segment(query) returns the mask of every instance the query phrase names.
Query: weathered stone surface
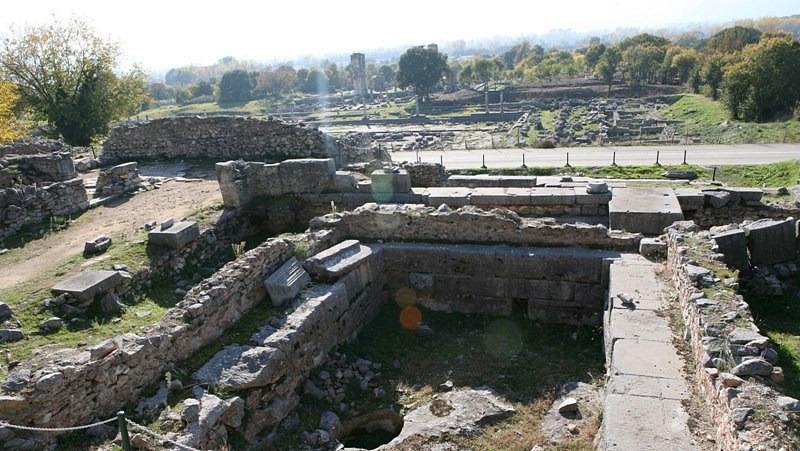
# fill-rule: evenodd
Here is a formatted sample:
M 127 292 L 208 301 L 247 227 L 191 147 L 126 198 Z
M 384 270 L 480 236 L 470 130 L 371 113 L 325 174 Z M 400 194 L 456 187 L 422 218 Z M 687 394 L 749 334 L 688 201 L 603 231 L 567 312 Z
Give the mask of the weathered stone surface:
M 85 210 L 90 206 L 86 190 L 80 178 L 75 178 L 66 181 L 33 185 L 16 185 L 6 188 L 0 185 L 0 240 L 14 234 L 27 225 L 38 224 L 52 216 L 64 216 L 77 213 Z
M 539 428 L 549 444 L 560 444 L 570 440 L 574 437 L 568 426 L 572 425 L 579 430 L 596 419 L 598 414 L 602 411 L 602 404 L 603 390 L 590 384 L 579 382 L 568 382 L 561 387 L 556 398 L 540 423 Z
M 52 292 L 57 295 L 63 293 L 68 294 L 82 300 L 92 300 L 96 294 L 108 292 L 113 289 L 122 282 L 122 277 L 119 272 L 102 270 L 100 271 L 85 271 L 56 284 L 52 289 Z
M 99 197 L 117 195 L 131 192 L 136 190 L 141 187 L 142 181 L 139 176 L 138 165 L 135 161 L 117 165 L 105 170 L 99 172 L 95 190 L 95 197 Z
M 193 374 L 194 379 L 200 382 L 233 390 L 241 390 L 269 385 L 285 374 L 288 365 L 283 352 L 277 349 L 268 347 L 257 347 L 237 345 L 229 345 L 221 350 Z
M 368 247 L 363 245 L 356 240 L 346 240 L 307 259 L 304 264 L 305 268 L 316 278 L 324 280 L 334 280 L 346 274 L 365 261 L 372 255 L 372 250 Z
M 387 444 L 377 449 L 384 450 L 399 446 L 414 436 L 429 437 L 456 436 L 471 436 L 480 432 L 485 426 L 513 415 L 516 411 L 511 405 L 497 397 L 489 388 L 455 390 L 441 395 L 436 399 L 420 406 L 407 413 L 404 418 L 404 424 L 400 434 Z
M 311 282 L 311 278 L 296 258 L 292 257 L 274 272 L 264 279 L 264 285 L 274 306 L 279 306 L 287 301 L 292 299 L 304 288 Z
M 754 222 L 744 227 L 747 235 L 747 243 L 750 254 L 751 263 L 755 266 L 772 264 L 790 261 L 796 258 L 797 252 L 796 222 L 791 218 L 784 220 L 762 219 Z
M 751 376 L 770 376 L 774 366 L 762 358 L 751 358 L 753 359 L 746 360 L 731 369 L 731 373 L 736 376 L 744 377 Z
M 0 329 L 0 343 L 15 342 L 21 340 L 25 337 L 21 329 L 12 328 L 8 329 Z
M 683 212 L 695 211 L 703 209 L 705 201 L 705 196 L 701 190 L 690 188 L 679 188 L 674 191 Z
M 704 190 L 703 192 L 705 200 L 705 205 L 715 209 L 724 207 L 726 205 L 731 201 L 732 197 L 731 193 L 726 191 L 716 190 Z
M 680 400 L 608 394 L 605 399 L 603 413 L 602 440 L 602 449 L 611 450 L 643 450 L 654 451 L 693 450 L 697 449 L 691 442 L 691 436 L 687 424 L 689 417 L 683 408 Z
M 3 322 L 7 320 L 12 317 L 13 313 L 13 312 L 9 305 L 4 302 L 0 302 L 0 322 Z
M 747 247 L 747 241 L 745 231 L 741 229 L 735 229 L 727 231 L 713 234 L 712 237 L 719 248 L 719 252 L 723 254 L 725 263 L 731 267 L 739 270 L 744 274 L 750 274 L 750 266 Z
M 673 223 L 684 219 L 680 205 L 673 190 L 657 188 L 647 189 L 620 188 L 613 190 L 613 196 L 609 204 L 609 228 L 654 235 L 660 235 L 665 228 Z
M 586 186 L 586 192 L 590 194 L 600 194 L 605 193 L 609 191 L 608 184 L 604 182 L 588 182 Z
M 88 256 L 102 253 L 106 251 L 112 244 L 112 240 L 110 236 L 106 235 L 101 235 L 90 241 L 86 241 L 84 247 L 84 255 Z
M 667 247 L 664 241 L 657 237 L 651 238 L 645 237 L 640 242 L 639 253 L 646 258 L 654 260 L 662 260 L 666 258 L 667 251 Z
M 197 239 L 200 233 L 198 224 L 194 221 L 180 221 L 171 225 L 168 229 L 152 230 L 148 233 L 148 245 L 161 246 L 173 249 L 180 249 Z

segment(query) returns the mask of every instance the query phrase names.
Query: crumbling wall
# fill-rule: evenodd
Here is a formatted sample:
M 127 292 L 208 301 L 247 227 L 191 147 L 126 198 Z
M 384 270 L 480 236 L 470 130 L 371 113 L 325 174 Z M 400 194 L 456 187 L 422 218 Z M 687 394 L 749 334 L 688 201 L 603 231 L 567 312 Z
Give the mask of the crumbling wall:
M 89 206 L 88 197 L 82 180 L 77 178 L 68 181 L 53 183 L 45 186 L 23 185 L 0 189 L 0 239 L 8 237 L 16 233 L 23 227 L 27 225 L 40 223 L 51 216 L 61 216 L 73 214 L 86 210 Z
M 545 219 L 520 218 L 516 213 L 505 209 L 483 210 L 470 206 L 454 210 L 441 205 L 438 209 L 421 205 L 389 204 L 383 205 L 368 203 L 352 211 L 330 214 L 313 219 L 310 224 L 312 230 L 332 228 L 338 236 L 371 241 L 416 241 L 462 243 L 490 243 L 532 246 L 569 247 L 573 246 L 624 251 L 635 251 L 642 236 L 638 234 L 610 230 L 601 225 L 591 225 L 579 223 L 561 224 Z
M 12 155 L 23 155 L 46 154 L 56 152 L 68 152 L 74 155 L 80 153 L 89 152 L 90 148 L 71 146 L 59 140 L 41 139 L 27 140 L 13 142 L 5 145 L 0 145 L 0 157 Z
M 437 163 L 407 162 L 400 166 L 409 173 L 412 186 L 417 187 L 435 187 L 444 186 L 448 178 L 448 174 L 443 165 Z
M 573 324 L 599 324 L 603 306 L 603 272 L 604 260 L 618 257 L 620 253 L 576 248 L 566 249 L 450 244 L 410 243 L 387 243 L 373 246 L 382 249 L 385 261 L 387 285 L 397 298 L 435 310 L 473 314 L 510 315 L 515 302 L 523 305 L 530 317 L 550 322 Z
M 138 165 L 135 161 L 130 163 L 121 164 L 99 172 L 96 187 L 95 196 L 111 196 L 131 192 L 141 187 L 142 181 L 139 176 Z
M 29 185 L 64 181 L 69 180 L 77 176 L 73 161 L 69 153 L 65 152 L 58 153 L 17 156 L 10 157 L 0 164 L 0 188 L 16 185 Z
M 783 371 L 777 366 L 778 356 L 769 339 L 760 333 L 748 305 L 737 292 L 738 278 L 735 274 L 722 280 L 717 276 L 725 269 L 722 255 L 713 251 L 715 247 L 708 232 L 695 233 L 680 227 L 674 227 L 667 233 L 668 253 L 667 263 L 678 296 L 685 329 L 684 334 L 693 356 L 696 387 L 711 412 L 709 416 L 715 419 L 716 434 L 715 441 L 721 449 L 797 449 L 799 445 L 786 430 L 789 420 L 788 413 L 800 407 L 798 400 L 781 395 L 774 385 L 783 378 Z
M 199 283 L 157 324 L 141 334 L 126 334 L 103 342 L 86 350 L 66 349 L 26 361 L 11 371 L 2 386 L 0 398 L 0 418 L 18 424 L 49 427 L 68 426 L 110 416 L 122 406 L 133 401 L 172 364 L 189 358 L 202 347 L 218 337 L 252 307 L 267 297 L 261 280 L 291 256 L 291 246 L 284 240 L 269 240 L 224 266 L 212 276 Z
M 302 125 L 292 125 L 281 121 L 250 118 L 216 116 L 207 118 L 193 117 L 166 118 L 120 125 L 112 129 L 104 144 L 101 159 L 104 163 L 135 160 L 196 158 L 223 161 L 241 159 L 272 162 L 295 158 L 333 158 L 340 165 L 362 160 L 365 156 L 358 150 L 342 144 L 337 139 L 314 128 Z

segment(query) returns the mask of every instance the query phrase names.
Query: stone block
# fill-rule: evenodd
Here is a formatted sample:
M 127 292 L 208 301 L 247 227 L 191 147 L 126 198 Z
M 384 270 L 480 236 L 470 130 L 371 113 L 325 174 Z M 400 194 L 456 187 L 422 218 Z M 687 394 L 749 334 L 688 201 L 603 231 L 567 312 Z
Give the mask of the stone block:
M 653 260 L 662 260 L 666 258 L 667 254 L 667 244 L 659 238 L 655 237 L 645 237 L 640 242 L 639 249 L 639 253 L 646 258 Z
M 689 430 L 687 424 L 689 417 L 682 405 L 681 400 L 652 397 L 614 394 L 607 395 L 604 401 L 602 435 L 600 448 L 607 450 L 636 450 L 659 451 L 690 450 L 696 449 L 691 440 L 692 435 Z
M 730 267 L 737 269 L 743 274 L 750 274 L 750 265 L 748 257 L 747 242 L 745 231 L 741 229 L 735 229 L 711 235 L 719 247 L 719 252 L 723 254 L 725 263 Z
M 719 190 L 728 192 L 736 195 L 737 198 L 743 202 L 760 202 L 763 196 L 763 190 L 758 188 L 742 187 L 723 187 Z
M 346 240 L 307 259 L 304 263 L 305 268 L 316 278 L 323 280 L 335 280 L 351 271 L 359 265 L 365 264 L 372 253 L 371 248 L 363 245 L 358 240 Z
M 311 282 L 310 276 L 295 257 L 292 257 L 271 274 L 266 277 L 263 282 L 269 296 L 274 306 L 279 306 L 292 299 Z
M 447 186 L 452 187 L 465 187 L 469 188 L 486 187 L 501 187 L 501 182 L 502 178 L 500 176 L 478 175 L 474 176 L 452 175 L 447 179 Z
M 751 263 L 755 266 L 787 262 L 795 259 L 797 254 L 796 241 L 797 228 L 793 217 L 785 220 L 762 219 L 745 226 L 745 231 L 747 235 L 747 244 L 750 254 Z
M 411 192 L 411 180 L 407 171 L 402 169 L 390 170 L 392 169 L 382 169 L 371 172 L 371 179 L 372 183 L 371 188 L 373 194 L 386 196 L 387 195 L 391 196 L 397 194 L 405 194 Z
M 500 176 L 499 186 L 503 187 L 512 188 L 531 188 L 536 187 L 537 182 L 537 178 L 534 176 Z
M 336 173 L 336 168 L 334 160 L 329 158 L 323 159 L 305 158 L 307 159 L 292 159 L 282 161 L 278 166 L 278 175 L 280 179 L 283 193 L 318 193 L 324 190 L 331 182 L 334 178 Z
M 681 207 L 673 190 L 668 188 L 635 189 L 631 188 L 614 189 L 612 200 L 609 204 L 609 228 L 634 232 L 638 232 L 650 235 L 658 235 L 663 233 L 664 228 L 676 221 L 684 220 Z
M 528 205 L 530 202 L 530 190 L 522 188 L 476 188 L 472 190 L 469 198 L 470 204 L 478 206 L 499 206 Z
M 83 255 L 87 256 L 104 253 L 109 247 L 112 243 L 112 239 L 107 235 L 100 235 L 93 240 L 85 242 Z
M 696 189 L 686 188 L 682 188 L 680 189 L 676 189 L 675 192 L 677 198 L 680 206 L 683 211 L 694 211 L 702 209 L 704 207 L 705 197 L 702 191 Z
M 575 188 L 533 188 L 531 191 L 531 205 L 570 205 L 576 202 Z
M 347 171 L 336 171 L 333 180 L 333 191 L 338 192 L 355 192 L 357 189 L 357 181 L 355 177 L 351 172 Z
M 93 299 L 97 294 L 109 292 L 119 285 L 123 279 L 119 272 L 102 270 L 103 271 L 85 271 L 58 283 L 52 289 L 53 294 L 57 295 L 62 294 L 68 294 L 81 300 L 86 301 Z
M 731 203 L 733 196 L 730 192 L 719 190 L 704 190 L 703 193 L 704 195 L 705 205 L 712 208 L 721 208 Z
M 162 230 L 153 230 L 148 233 L 148 244 L 152 245 L 165 247 L 173 249 L 180 249 L 192 242 L 199 236 L 199 225 L 194 221 L 182 221 L 174 223 L 170 228 Z
M 453 187 L 448 187 L 444 188 L 427 188 L 426 191 L 428 198 L 428 204 L 435 207 L 445 204 L 451 207 L 459 207 L 469 205 L 470 201 L 471 190 L 469 188 Z

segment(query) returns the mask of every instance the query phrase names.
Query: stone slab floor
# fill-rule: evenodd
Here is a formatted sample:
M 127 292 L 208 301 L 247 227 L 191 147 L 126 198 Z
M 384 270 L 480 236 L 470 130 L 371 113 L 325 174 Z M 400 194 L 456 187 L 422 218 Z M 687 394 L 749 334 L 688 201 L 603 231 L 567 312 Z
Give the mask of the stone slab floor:
M 689 389 L 682 373 L 684 362 L 672 342 L 672 333 L 663 310 L 667 307 L 666 290 L 656 272 L 657 265 L 637 255 L 627 255 L 610 265 L 608 299 L 604 322 L 604 335 L 609 379 L 604 407 L 601 448 L 607 451 L 626 451 L 697 450 L 686 422 L 689 417 L 681 402 L 689 398 Z

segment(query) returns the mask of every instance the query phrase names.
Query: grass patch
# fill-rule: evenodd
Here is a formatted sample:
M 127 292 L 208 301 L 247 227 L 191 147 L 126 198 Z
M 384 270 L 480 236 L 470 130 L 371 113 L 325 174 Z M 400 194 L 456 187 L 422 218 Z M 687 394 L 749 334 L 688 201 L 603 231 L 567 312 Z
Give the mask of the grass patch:
M 392 301 L 383 306 L 377 317 L 363 329 L 356 340 L 339 348 L 350 359 L 363 358 L 381 364 L 381 386 L 388 394 L 383 398 L 376 398 L 371 391 L 365 393 L 358 387 L 348 387 L 349 400 L 357 400 L 357 412 L 362 413 L 389 406 L 399 409 L 431 399 L 437 385 L 449 379 L 458 387 L 488 386 L 514 404 L 518 412 L 509 419 L 486 428 L 481 436 L 457 440 L 461 449 L 502 450 L 530 450 L 534 444 L 545 444 L 536 425 L 550 406 L 556 388 L 568 381 L 594 382 L 604 373 L 601 329 L 597 328 L 550 325 L 528 320 L 520 312 L 506 318 L 423 311 L 424 320 L 434 331 L 434 336 L 425 336 L 403 329 L 399 322 L 399 307 Z M 297 411 L 300 415 L 302 430 L 315 429 L 323 410 L 336 410 L 333 406 L 305 395 Z M 591 450 L 591 436 L 579 436 L 575 442 L 562 449 Z M 283 443 L 285 449 L 292 449 L 291 443 Z
M 800 120 L 794 119 L 762 123 L 746 122 L 731 120 L 730 116 L 722 103 L 701 95 L 693 94 L 682 94 L 675 97 L 673 103 L 659 111 L 664 118 L 683 121 L 688 130 L 689 136 L 698 137 L 705 143 L 765 143 L 796 142 L 800 141 Z M 678 125 L 678 130 L 682 135 L 688 131 L 683 125 Z
M 81 216 L 82 212 L 73 215 L 61 216 L 51 216 L 43 222 L 38 224 L 31 224 L 24 226 L 15 234 L 0 241 L 0 247 L 11 249 L 23 247 L 29 242 L 35 240 L 44 238 L 52 234 L 68 228 Z
M 792 160 L 782 162 L 760 165 L 722 166 L 718 172 L 717 179 L 729 185 L 736 186 L 769 187 L 785 187 L 797 185 L 800 181 L 800 160 Z

